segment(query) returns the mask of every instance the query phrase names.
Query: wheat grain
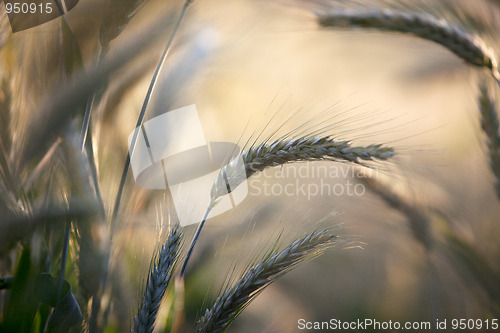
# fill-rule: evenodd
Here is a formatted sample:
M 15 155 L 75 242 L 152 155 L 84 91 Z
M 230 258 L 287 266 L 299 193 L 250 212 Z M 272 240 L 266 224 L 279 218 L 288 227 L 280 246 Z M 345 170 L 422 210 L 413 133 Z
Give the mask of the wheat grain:
M 206 311 L 204 316 L 199 321 L 197 327 L 197 332 L 209 332 L 213 333 L 225 331 L 230 324 L 247 305 L 267 286 L 305 260 L 321 254 L 327 247 L 333 245 L 337 237 L 328 230 L 315 231 L 304 237 L 300 238 L 288 246 L 282 251 L 271 256 L 261 262 L 248 270 L 241 279 L 238 280 L 235 285 L 218 298 L 212 308 Z
M 405 10 L 373 8 L 331 8 L 323 12 L 317 13 L 320 25 L 326 27 L 349 28 L 364 28 L 412 34 L 421 38 L 432 41 L 446 48 L 468 63 L 475 66 L 488 68 L 495 79 L 500 85 L 500 76 L 496 57 L 492 50 L 480 37 L 465 30 L 444 20 L 425 13 L 410 12 Z
M 481 127 L 486 136 L 486 143 L 488 150 L 489 159 L 490 163 L 490 167 L 495 177 L 494 184 L 497 196 L 500 198 L 500 145 L 499 124 L 495 101 L 490 96 L 487 84 L 484 81 L 479 84 L 479 91 L 478 101 L 481 117 Z
M 145 291 L 138 314 L 135 318 L 133 332 L 138 333 L 152 332 L 161 301 L 165 293 L 172 274 L 174 265 L 176 261 L 180 246 L 181 236 L 181 231 L 178 225 L 173 227 L 167 240 L 158 252 L 158 257 L 153 266 L 149 274 Z

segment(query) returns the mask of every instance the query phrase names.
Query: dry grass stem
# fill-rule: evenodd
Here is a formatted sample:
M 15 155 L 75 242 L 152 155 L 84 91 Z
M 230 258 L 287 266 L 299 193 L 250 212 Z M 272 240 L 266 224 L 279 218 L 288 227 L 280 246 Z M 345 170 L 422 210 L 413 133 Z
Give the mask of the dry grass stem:
M 238 315 L 262 290 L 281 276 L 285 274 L 292 269 L 298 264 L 306 260 L 321 254 L 327 247 L 333 245 L 337 237 L 328 230 L 315 231 L 295 241 L 280 252 L 268 257 L 258 264 L 249 269 L 242 278 L 237 281 L 235 285 L 218 298 L 212 308 L 206 311 L 204 316 L 198 321 L 197 332 L 208 332 L 213 333 L 225 331 L 230 324 Z

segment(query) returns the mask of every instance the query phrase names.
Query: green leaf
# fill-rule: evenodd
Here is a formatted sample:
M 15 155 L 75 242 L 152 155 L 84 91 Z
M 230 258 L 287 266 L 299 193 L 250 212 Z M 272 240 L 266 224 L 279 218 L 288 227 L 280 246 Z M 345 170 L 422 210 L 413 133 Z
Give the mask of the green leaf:
M 29 251 L 24 251 L 20 261 L 18 272 L 11 286 L 12 288 L 5 317 L 5 321 L 0 327 L 0 332 L 30 332 L 34 328 L 38 327 L 39 331 L 43 331 L 48 316 L 47 328 L 48 332 L 66 332 L 72 327 L 82 322 L 82 314 L 75 297 L 72 292 L 70 285 L 65 279 L 59 291 L 58 282 L 59 278 L 46 273 L 39 274 L 35 280 L 31 278 L 25 273 L 30 271 L 28 264 L 30 263 L 28 255 Z M 49 317 L 49 307 L 55 308 Z M 5 278 L 0 280 L 5 282 Z
M 66 332 L 71 327 L 82 322 L 82 314 L 75 297 L 72 292 L 70 284 L 64 279 L 60 292 L 58 289 L 58 277 L 43 273 L 39 277 L 37 283 L 37 288 L 39 300 L 43 303 L 55 308 L 49 319 L 47 327 L 49 332 Z
M 32 265 L 31 258 L 31 252 L 29 247 L 25 247 L 19 260 L 15 276 L 10 285 L 10 291 L 4 312 L 4 321 L 0 327 L 0 331 L 5 332 L 15 332 L 22 333 L 31 331 L 32 325 L 36 314 L 38 310 L 38 303 L 33 296 L 36 289 L 34 276 L 37 276 L 36 265 Z

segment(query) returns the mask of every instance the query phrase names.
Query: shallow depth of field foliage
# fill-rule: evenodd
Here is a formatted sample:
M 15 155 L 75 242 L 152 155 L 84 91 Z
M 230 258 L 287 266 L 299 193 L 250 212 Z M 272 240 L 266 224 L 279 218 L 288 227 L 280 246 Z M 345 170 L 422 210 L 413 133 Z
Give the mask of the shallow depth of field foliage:
M 35 28 L 12 34 L 6 12 L 0 12 L 0 332 L 297 332 L 299 319 L 314 322 L 365 320 L 427 322 L 448 319 L 479 319 L 482 326 L 500 319 L 500 153 L 499 105 L 500 1 L 496 0 L 328 0 L 236 1 L 83 0 L 66 15 Z M 249 184 L 248 197 L 232 210 L 198 224 L 181 228 L 170 192 L 137 187 L 130 167 L 128 135 L 144 122 L 164 113 L 193 103 L 197 108 L 208 142 L 235 142 L 241 147 L 244 175 L 228 164 L 212 188 L 210 209 L 216 204 L 228 181 Z M 343 190 L 325 193 L 320 189 Z

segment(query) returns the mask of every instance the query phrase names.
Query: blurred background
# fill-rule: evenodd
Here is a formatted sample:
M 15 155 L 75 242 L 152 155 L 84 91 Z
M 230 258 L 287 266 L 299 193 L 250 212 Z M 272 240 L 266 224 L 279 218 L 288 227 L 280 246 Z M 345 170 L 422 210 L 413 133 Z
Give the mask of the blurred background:
M 386 162 L 370 162 L 370 168 L 335 162 L 318 162 L 277 167 L 249 179 L 249 197 L 232 210 L 208 221 L 193 255 L 185 280 L 184 331 L 191 331 L 207 305 L 211 305 L 225 282 L 232 281 L 265 249 L 271 247 L 280 234 L 282 245 L 318 227 L 331 227 L 340 235 L 337 247 L 295 269 L 262 292 L 228 329 L 232 332 L 296 332 L 298 320 L 315 321 L 373 319 L 392 322 L 499 318 L 500 203 L 496 196 L 478 109 L 478 82 L 488 77 L 437 44 L 406 35 L 363 30 L 336 30 L 319 27 L 314 12 L 327 6 L 350 4 L 342 1 L 298 1 L 198 0 L 190 7 L 160 76 L 146 119 L 192 103 L 197 107 L 207 140 L 234 142 L 242 147 L 251 136 L 281 135 L 293 129 L 306 129 L 306 122 L 328 130 L 324 133 L 357 145 L 382 144 L 396 148 L 396 157 Z M 106 56 L 113 57 L 127 44 L 138 40 L 151 22 L 164 19 L 165 26 L 158 39 L 145 48 L 132 50 L 133 59 L 110 76 L 91 120 L 91 136 L 105 212 L 111 214 L 127 149 L 127 137 L 133 130 L 155 66 L 183 2 L 148 0 L 113 42 Z M 165 235 L 165 228 L 176 216 L 166 192 L 140 189 L 129 174 L 112 248 L 109 286 L 101 305 L 108 310 L 106 332 L 128 331 L 140 300 L 151 259 Z M 59 64 L 64 55 L 58 48 L 61 23 L 57 20 L 17 34 L 3 33 L 2 74 L 12 92 L 11 130 L 14 144 L 24 148 L 37 105 L 44 102 L 65 76 Z M 403 5 L 450 18 L 476 32 L 498 51 L 500 1 L 448 1 L 403 1 Z M 82 0 L 66 17 L 81 48 L 83 67 L 89 68 L 97 61 L 99 28 L 108 20 L 105 2 Z M 68 278 L 77 296 L 85 288 L 78 284 L 80 271 L 90 278 L 99 271 L 95 262 L 83 269 L 76 235 L 72 237 Z M 29 200 L 37 201 L 46 192 L 59 199 L 66 196 L 56 187 L 69 188 L 67 180 L 59 179 L 50 186 L 46 180 L 48 174 L 64 168 L 60 160 L 36 181 Z M 359 193 L 311 193 L 309 185 L 340 189 L 360 183 Z M 107 224 L 92 221 L 91 236 L 97 247 L 107 236 Z M 172 319 L 167 315 L 175 299 L 168 293 L 161 311 L 158 332 Z M 5 273 L 16 259 L 14 247 L 1 263 Z M 185 227 L 185 251 L 197 225 Z M 403 203 L 394 208 L 382 194 L 393 194 Z M 293 190 L 292 196 L 279 190 L 289 184 Z M 363 180 L 365 172 L 375 177 L 375 183 Z M 356 1 L 374 6 L 391 2 Z M 296 189 L 302 185 L 307 189 L 306 194 Z M 301 169 L 307 176 L 296 175 Z

